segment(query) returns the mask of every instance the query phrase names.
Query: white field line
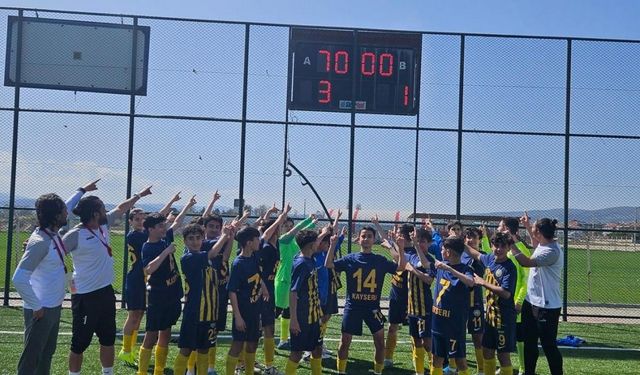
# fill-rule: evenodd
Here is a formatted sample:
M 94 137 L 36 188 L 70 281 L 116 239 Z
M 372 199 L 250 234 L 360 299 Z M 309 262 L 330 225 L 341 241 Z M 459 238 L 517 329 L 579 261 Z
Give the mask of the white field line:
M 624 348 L 602 347 L 581 347 L 559 346 L 559 348 L 564 349 L 602 351 L 610 351 L 633 352 L 640 352 L 640 348 Z M 0 331 L 0 334 L 5 335 L 23 335 L 24 331 Z M 357 339 L 353 338 L 352 343 L 365 343 L 372 344 L 373 340 L 361 339 Z M 232 336 L 228 335 L 218 335 L 219 339 L 231 340 Z M 326 338 L 323 340 L 333 342 L 339 342 L 340 338 Z M 59 332 L 58 336 L 71 336 L 72 332 Z M 411 342 L 409 341 L 398 340 L 397 344 L 411 344 Z M 179 338 L 179 334 L 173 333 L 171 338 Z M 467 342 L 466 346 L 473 346 L 473 342 Z M 116 336 L 121 337 L 122 333 L 117 333 Z M 145 337 L 142 332 L 138 337 Z M 538 348 L 541 348 L 540 344 Z

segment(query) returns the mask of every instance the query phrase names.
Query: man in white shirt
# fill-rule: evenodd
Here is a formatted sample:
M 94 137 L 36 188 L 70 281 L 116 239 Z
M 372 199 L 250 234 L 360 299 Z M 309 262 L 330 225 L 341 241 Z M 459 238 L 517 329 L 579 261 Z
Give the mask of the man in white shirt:
M 95 190 L 97 180 L 81 188 L 65 203 L 58 195 L 51 193 L 40 196 L 35 204 L 38 226 L 31 235 L 27 243 L 23 256 L 14 273 L 13 282 L 23 301 L 23 310 L 25 329 L 24 349 L 19 360 L 17 374 L 50 374 L 51 360 L 56 348 L 61 308 L 65 295 L 65 275 L 69 271 L 64 264 L 65 248 L 57 231 L 67 223 L 67 213 L 74 207 L 85 192 Z
M 71 254 L 74 268 L 73 281 L 76 291 L 72 296 L 72 335 L 69 359 L 69 375 L 80 375 L 84 351 L 88 348 L 95 333 L 100 343 L 100 357 L 103 375 L 113 375 L 114 347 L 116 330 L 115 313 L 115 295 L 112 285 L 114 278 L 114 264 L 109 234 L 110 227 L 128 211 L 142 197 L 151 194 L 150 186 L 123 202 L 107 213 L 103 202 L 97 196 L 89 196 L 80 200 L 72 212 L 80 218 L 81 223 L 64 235 L 63 240 L 67 252 Z

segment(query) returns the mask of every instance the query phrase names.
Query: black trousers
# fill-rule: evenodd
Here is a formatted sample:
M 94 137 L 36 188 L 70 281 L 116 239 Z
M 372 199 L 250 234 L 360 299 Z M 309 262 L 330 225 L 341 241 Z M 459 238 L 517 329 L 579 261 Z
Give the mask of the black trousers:
M 525 375 L 534 375 L 539 354 L 538 345 L 539 339 L 546 358 L 552 375 L 559 375 L 563 374 L 563 360 L 556 341 L 559 319 L 561 309 L 545 309 L 532 306 L 529 302 L 525 300 L 522 309 L 522 324 L 524 332 L 524 351 Z

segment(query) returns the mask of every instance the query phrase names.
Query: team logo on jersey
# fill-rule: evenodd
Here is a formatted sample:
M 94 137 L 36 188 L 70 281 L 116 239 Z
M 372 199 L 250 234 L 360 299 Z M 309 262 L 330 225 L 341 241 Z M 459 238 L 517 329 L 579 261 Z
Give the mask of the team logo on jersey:
M 498 269 L 497 269 L 495 274 L 496 276 L 496 277 L 500 278 L 503 274 L 503 270 L 500 268 Z
M 481 311 L 478 309 L 474 309 L 473 314 L 476 317 L 480 317 L 481 315 Z

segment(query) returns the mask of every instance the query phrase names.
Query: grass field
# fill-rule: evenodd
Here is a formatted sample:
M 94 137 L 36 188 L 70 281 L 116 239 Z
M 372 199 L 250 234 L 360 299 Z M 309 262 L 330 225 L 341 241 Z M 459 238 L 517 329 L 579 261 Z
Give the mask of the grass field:
M 640 284 L 640 273 L 634 271 L 636 265 L 640 263 L 640 252 L 592 250 L 588 252 L 583 249 L 570 248 L 568 254 L 568 303 L 584 303 L 588 302 L 606 304 L 640 304 L 640 289 L 634 286 Z M 112 234 L 111 243 L 114 253 L 116 279 L 114 283 L 114 288 L 119 291 L 122 289 L 124 235 Z M 6 232 L 1 232 L 0 237 L 0 289 L 4 289 L 6 253 Z M 21 250 L 18 254 L 14 251 L 12 255 L 11 275 L 20 258 Z M 22 231 L 15 239 L 16 243 L 21 243 L 30 234 Z M 179 253 L 183 247 L 181 236 L 176 236 L 176 244 Z M 385 283 L 384 287 L 383 296 L 388 296 L 389 283 Z M 376 247 L 376 251 L 384 252 L 382 248 Z M 591 264 L 590 273 L 588 266 L 589 256 Z M 346 250 L 346 245 L 343 245 L 343 254 Z M 232 250 L 232 256 L 236 253 Z M 344 289 L 340 290 L 344 293 Z
M 583 324 L 561 323 L 559 336 L 570 334 L 578 335 L 588 341 L 584 349 L 563 349 L 565 374 L 636 374 L 640 364 L 640 351 L 626 351 L 622 349 L 636 349 L 640 348 L 637 338 L 640 333 L 640 325 L 606 324 Z M 4 332 L 0 336 L 0 374 L 10 374 L 14 373 L 22 348 L 22 311 L 18 308 L 2 307 L 0 311 L 0 330 Z M 372 373 L 372 343 L 368 334 L 358 338 L 365 342 L 354 342 L 351 347 L 348 371 L 353 374 L 363 374 Z M 58 348 L 54 358 L 52 374 L 66 374 L 68 349 L 70 341 L 71 323 L 71 310 L 64 309 L 62 314 Z M 384 371 L 388 374 L 413 374 L 410 347 L 406 342 L 408 338 L 407 327 L 401 329 L 395 359 L 396 365 L 394 369 Z M 83 374 L 94 374 L 100 372 L 97 340 L 92 345 L 85 354 Z M 327 335 L 327 346 L 336 353 L 340 332 L 340 316 L 331 319 Z M 217 368 L 220 374 L 224 374 L 224 363 L 229 344 L 229 339 L 221 338 L 217 355 Z M 278 351 L 275 365 L 283 371 L 286 361 L 288 352 Z M 323 361 L 324 373 L 331 374 L 335 368 L 335 357 Z M 116 364 L 115 374 L 135 374 L 133 369 Z M 168 363 L 171 368 L 178 350 L 176 344 L 171 344 Z M 546 363 L 543 356 L 539 361 L 538 374 L 549 374 Z M 117 319 L 118 328 L 122 327 L 126 315 L 126 311 L 118 310 Z M 309 366 L 304 361 L 299 368 L 298 374 L 310 374 Z M 473 349 L 468 347 L 468 359 L 471 367 L 475 368 Z M 263 356 L 261 346 L 256 357 L 258 361 L 263 361 Z M 122 344 L 119 337 L 116 343 L 117 351 Z M 172 370 L 167 368 L 164 374 L 173 374 Z M 513 360 L 516 365 L 517 359 L 514 355 Z M 602 347 L 610 349 L 599 349 L 595 347 Z

